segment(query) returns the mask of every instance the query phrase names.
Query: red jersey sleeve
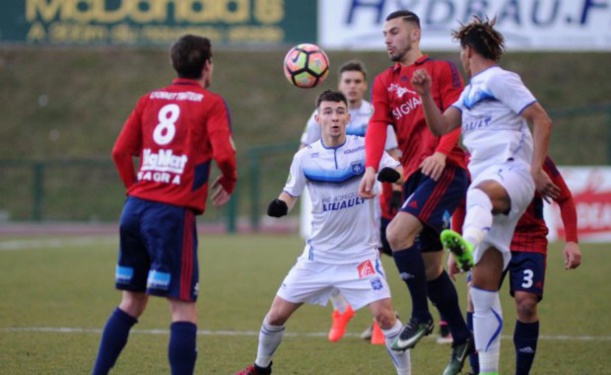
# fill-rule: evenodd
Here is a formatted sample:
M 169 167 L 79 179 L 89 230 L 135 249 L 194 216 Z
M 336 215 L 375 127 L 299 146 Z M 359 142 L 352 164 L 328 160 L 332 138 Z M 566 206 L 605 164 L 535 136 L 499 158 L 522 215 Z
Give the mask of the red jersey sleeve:
M 555 201 L 559 206 L 562 219 L 565 230 L 567 242 L 578 242 L 577 225 L 577 216 L 576 209 L 572 194 L 562 176 L 553 161 L 547 156 L 544 166 L 544 170 L 550 177 L 553 183 L 560 188 L 560 193 Z
M 115 165 L 126 188 L 129 188 L 136 183 L 136 174 L 133 163 L 132 157 L 139 157 L 142 146 L 142 142 L 141 110 L 144 106 L 144 103 L 147 99 L 146 95 L 140 99 L 136 107 L 132 112 L 126 121 L 118 138 L 115 143 L 112 151 L 112 155 Z
M 210 120 L 208 123 L 208 131 L 213 153 L 212 155 L 222 174 L 220 183 L 228 194 L 233 193 L 237 179 L 236 156 L 236 152 L 231 135 L 230 119 L 226 104 L 220 97 L 211 109 Z
M 387 124 L 395 122 L 390 118 L 388 100 L 385 86 L 383 80 L 383 74 L 379 74 L 375 79 L 372 90 L 372 96 L 373 114 L 368 125 L 365 139 L 366 151 L 366 167 L 373 167 L 377 172 L 384 149 L 387 133 Z
M 455 65 L 450 62 L 444 62 L 446 63 L 440 66 L 440 71 L 436 78 L 440 81 L 438 86 L 440 102 L 438 105 L 442 112 L 458 100 L 464 87 L 464 85 L 462 77 Z M 435 150 L 435 152 L 440 152 L 446 155 L 449 155 L 457 144 L 461 134 L 461 129 L 457 128 L 451 132 L 440 137 L 440 141 Z

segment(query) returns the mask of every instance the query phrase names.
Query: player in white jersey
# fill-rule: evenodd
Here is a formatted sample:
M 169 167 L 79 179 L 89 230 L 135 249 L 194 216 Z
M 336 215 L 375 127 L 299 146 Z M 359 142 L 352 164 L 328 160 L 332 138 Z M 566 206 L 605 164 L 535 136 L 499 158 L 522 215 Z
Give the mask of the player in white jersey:
M 500 347 L 500 333 L 503 322 L 498 290 L 503 271 L 511 258 L 510 243 L 518 220 L 533 198 L 535 189 L 545 198 L 555 198 L 560 191 L 543 169 L 551 132 L 552 123 L 546 112 L 522 82 L 517 74 L 504 70 L 497 65 L 504 50 L 504 37 L 493 28 L 496 20 L 474 18 L 452 34 L 461 44 L 460 60 L 471 80 L 457 102 L 442 114 L 433 102 L 430 91 L 431 77 L 423 70 L 417 70 L 412 78 L 413 86 L 420 96 L 429 128 L 435 135 L 444 134 L 462 125 L 463 142 L 471 154 L 469 169 L 472 179 L 467 195 L 467 209 L 462 236 L 450 230 L 442 231 L 441 242 L 451 251 L 463 270 L 472 269 L 472 287 L 470 293 L 474 307 L 474 333 L 476 346 L 479 356 L 480 374 L 498 374 Z M 527 123 L 532 123 L 534 128 L 534 142 Z
M 364 137 L 373 109 L 372 105 L 364 99 L 368 86 L 367 81 L 367 73 L 364 65 L 361 61 L 354 59 L 348 61 L 341 65 L 338 71 L 339 78 L 338 83 L 338 89 L 346 96 L 350 118 L 346 128 L 347 135 L 355 135 Z M 330 300 L 333 306 L 332 325 L 328 334 L 329 341 L 337 343 L 344 335 L 348 322 L 353 318 L 355 314 L 353 309 L 339 291 L 335 290 L 331 293 Z M 316 119 L 317 110 L 314 110 L 306 125 L 304 132 L 301 137 L 300 149 L 321 139 L 321 128 Z M 311 208 L 307 188 L 301 201 L 302 235 L 307 238 L 311 230 Z M 398 145 L 394 129 L 389 125 L 387 129 L 387 140 L 385 146 L 385 150 L 398 159 Z M 376 195 L 375 201 L 376 215 L 376 222 L 381 234 L 386 229 L 381 227 L 381 215 L 380 201 Z M 376 335 L 370 337 L 372 343 L 383 345 L 384 339 L 378 327 L 374 326 Z M 401 190 L 401 186 L 397 185 L 396 189 Z M 378 247 L 382 247 L 381 239 Z
M 374 201 L 358 197 L 358 186 L 364 170 L 365 154 L 364 137 L 346 136 L 346 127 L 349 117 L 346 98 L 341 92 L 325 91 L 317 99 L 317 121 L 322 129 L 322 139 L 296 153 L 291 164 L 289 178 L 281 194 L 268 206 L 268 215 L 275 217 L 285 216 L 294 205 L 306 186 L 311 194 L 313 216 L 312 233 L 308 239 L 303 253 L 283 281 L 261 326 L 255 363 L 237 374 L 271 374 L 272 356 L 281 342 L 286 322 L 295 311 L 305 303 L 325 305 L 332 291 L 338 288 L 356 311 L 367 304 L 386 337 L 386 345 L 397 374 L 411 374 L 410 351 L 398 352 L 390 350 L 392 342 L 401 333 L 402 325 L 393 312 L 389 289 L 379 257 L 377 247 L 377 228 L 374 221 Z M 397 181 L 401 176 L 393 168 L 400 169 L 400 164 L 386 153 L 380 163 L 378 180 Z

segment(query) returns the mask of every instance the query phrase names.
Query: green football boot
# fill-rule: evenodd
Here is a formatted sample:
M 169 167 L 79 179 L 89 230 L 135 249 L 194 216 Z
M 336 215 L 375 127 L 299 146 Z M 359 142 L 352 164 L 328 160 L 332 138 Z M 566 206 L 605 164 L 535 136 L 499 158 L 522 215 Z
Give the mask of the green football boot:
M 446 248 L 452 253 L 460 269 L 465 272 L 470 270 L 474 263 L 473 252 L 474 254 L 474 246 L 468 242 L 458 233 L 452 230 L 446 229 L 441 232 L 440 238 L 443 245 Z

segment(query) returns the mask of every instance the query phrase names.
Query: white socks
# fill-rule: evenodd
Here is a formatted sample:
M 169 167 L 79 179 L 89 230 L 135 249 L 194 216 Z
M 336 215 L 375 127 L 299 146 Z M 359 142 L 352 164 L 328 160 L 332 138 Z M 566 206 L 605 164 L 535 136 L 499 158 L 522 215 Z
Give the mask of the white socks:
M 263 322 L 260 330 L 259 337 L 257 355 L 255 362 L 256 365 L 262 367 L 267 367 L 271 364 L 272 357 L 277 348 L 280 344 L 282 340 L 285 326 L 275 326 L 267 324 L 267 316 Z
M 397 375 L 411 375 L 411 365 L 410 350 L 400 351 L 394 351 L 391 349 L 393 341 L 399 336 L 402 330 L 402 325 L 401 321 L 397 319 L 395 325 L 391 328 L 387 330 L 381 329 L 385 336 L 385 343 L 387 350 L 391 357 L 395 366 L 397 371 Z
M 348 308 L 349 304 L 348 302 L 338 289 L 334 289 L 331 293 L 330 297 L 330 301 L 331 301 L 334 308 L 336 310 L 343 314 Z
M 500 347 L 500 339 L 503 323 L 499 292 L 488 291 L 471 287 L 470 292 L 474 307 L 473 322 L 475 343 L 479 358 L 480 373 L 497 372 L 499 367 Z
M 463 227 L 463 238 L 470 243 L 476 248 L 483 240 L 490 230 L 492 225 L 493 219 L 492 211 L 493 205 L 488 195 L 479 189 L 470 189 L 467 194 L 467 204 L 465 221 Z

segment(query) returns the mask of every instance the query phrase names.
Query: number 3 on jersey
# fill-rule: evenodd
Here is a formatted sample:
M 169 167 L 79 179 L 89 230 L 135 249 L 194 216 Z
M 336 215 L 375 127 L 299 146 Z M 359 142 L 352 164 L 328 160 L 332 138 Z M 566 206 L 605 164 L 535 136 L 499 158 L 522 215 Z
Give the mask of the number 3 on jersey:
M 161 108 L 158 114 L 158 120 L 159 122 L 156 126 L 153 133 L 153 140 L 160 145 L 166 145 L 172 141 L 176 133 L 176 126 L 175 124 L 180 115 L 180 107 L 176 104 L 167 104 Z

